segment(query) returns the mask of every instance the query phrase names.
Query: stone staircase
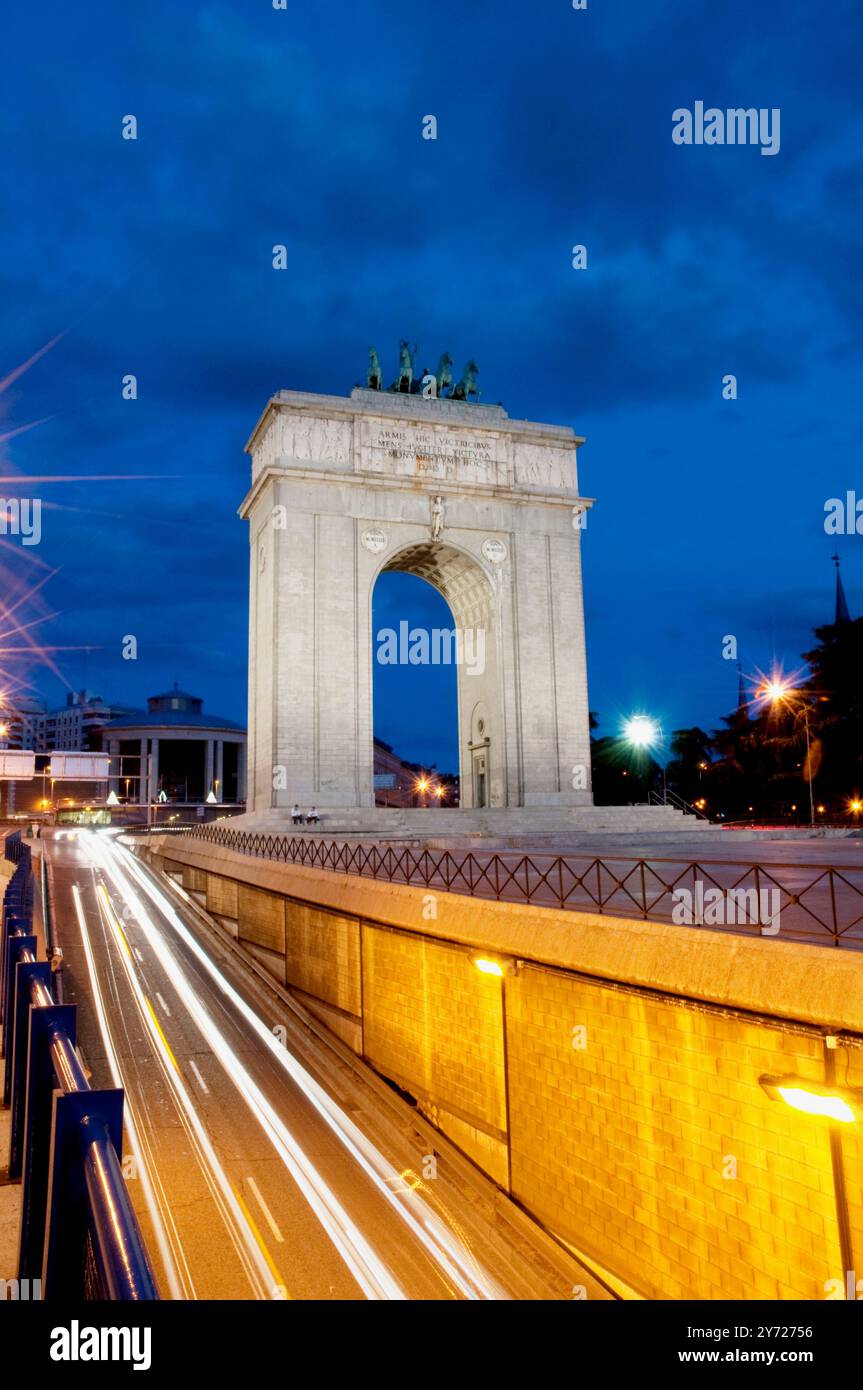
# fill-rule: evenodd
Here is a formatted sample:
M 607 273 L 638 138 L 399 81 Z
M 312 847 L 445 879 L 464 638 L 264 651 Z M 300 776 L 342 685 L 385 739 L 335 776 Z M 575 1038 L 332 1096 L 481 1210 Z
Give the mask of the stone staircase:
M 669 806 L 635 805 L 614 807 L 519 807 L 473 810 L 450 808 L 407 809 L 387 808 L 321 808 L 318 826 L 296 828 L 302 833 L 342 835 L 383 839 L 443 839 L 455 836 L 460 839 L 501 841 L 511 838 L 601 834 L 639 834 L 679 836 L 700 835 L 715 829 L 709 822 Z M 294 830 L 287 809 L 232 817 L 231 828 L 289 834 Z

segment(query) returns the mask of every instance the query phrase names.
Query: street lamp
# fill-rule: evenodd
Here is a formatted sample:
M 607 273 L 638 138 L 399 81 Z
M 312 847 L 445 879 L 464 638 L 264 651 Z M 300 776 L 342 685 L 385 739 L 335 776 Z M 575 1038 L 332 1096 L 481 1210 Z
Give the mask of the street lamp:
M 662 730 L 658 723 L 650 717 L 641 714 L 630 717 L 623 726 L 623 735 L 626 741 L 634 748 L 646 751 L 662 744 Z M 667 805 L 667 773 L 664 763 L 662 767 L 663 785 L 663 803 Z
M 473 962 L 477 970 L 481 973 L 495 976 L 499 978 L 503 977 L 505 973 L 505 969 L 499 962 L 485 958 L 475 958 Z
M 802 712 L 805 732 L 806 748 L 806 763 L 810 810 L 810 827 L 815 827 L 815 810 L 813 786 L 809 716 L 809 706 L 804 697 L 798 695 L 792 682 L 779 676 L 773 676 L 764 683 L 756 693 L 767 701 L 772 708 L 786 708 L 796 715 Z M 796 703 L 797 698 L 802 698 L 802 708 L 798 709 Z
M 863 1116 L 863 1089 L 824 1085 L 794 1075 L 777 1077 L 763 1076 L 759 1078 L 761 1086 L 772 1099 L 780 1099 L 792 1108 L 807 1114 L 834 1122 L 850 1124 L 858 1122 Z
M 818 1121 L 825 1121 L 828 1133 L 837 1224 L 843 1267 L 846 1272 L 854 1269 L 852 1231 L 845 1176 L 841 1126 L 859 1123 L 863 1117 L 863 1088 L 842 1085 L 837 1082 L 836 1054 L 839 1041 L 837 1036 L 827 1034 L 823 1039 L 824 1075 L 823 1083 L 796 1075 L 762 1075 L 758 1081 L 771 1100 L 780 1100 L 793 1109 Z

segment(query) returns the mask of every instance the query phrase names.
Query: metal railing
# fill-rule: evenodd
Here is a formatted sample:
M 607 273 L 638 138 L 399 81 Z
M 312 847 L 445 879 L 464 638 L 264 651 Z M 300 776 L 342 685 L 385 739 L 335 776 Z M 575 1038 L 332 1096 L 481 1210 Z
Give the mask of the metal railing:
M 663 806 L 669 806 L 695 818 L 709 821 L 710 817 L 695 805 L 687 801 L 672 790 L 666 789 L 662 794 L 652 790 L 648 793 L 648 805 Z
M 507 902 L 669 922 L 863 950 L 863 869 L 807 864 L 762 864 L 729 860 L 693 861 L 665 857 L 603 856 L 512 851 L 462 851 L 245 831 L 210 825 L 179 830 L 178 835 L 210 842 L 251 856 L 323 870 Z
M 18 1280 L 40 1281 L 42 1298 L 134 1300 L 158 1299 L 155 1279 L 121 1170 L 124 1091 L 120 1089 L 91 1090 L 76 1050 L 76 1006 L 57 1003 L 51 991 L 51 965 L 37 959 L 33 919 L 33 876 L 30 850 L 16 833 L 5 838 L 5 857 L 17 865 L 4 893 L 0 961 L 0 1004 L 3 1026 L 3 1103 L 11 1109 L 9 1179 L 22 1182 L 22 1214 L 18 1270 Z

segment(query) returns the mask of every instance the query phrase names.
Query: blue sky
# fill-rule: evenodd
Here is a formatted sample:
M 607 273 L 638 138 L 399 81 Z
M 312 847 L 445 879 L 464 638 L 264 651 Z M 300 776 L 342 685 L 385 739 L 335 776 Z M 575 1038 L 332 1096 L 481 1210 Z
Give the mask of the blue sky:
M 249 478 L 242 447 L 269 394 L 280 387 L 346 393 L 364 373 L 369 342 L 393 374 L 399 338 L 414 340 L 431 366 L 443 350 L 479 361 L 485 400 L 502 401 L 512 415 L 572 424 L 588 441 L 580 453 L 582 492 L 597 499 L 584 540 L 590 700 L 608 733 L 633 709 L 652 711 L 666 728 L 715 723 L 736 701 L 736 667 L 722 658 L 722 636 L 735 634 L 745 669 L 794 664 L 833 609 L 831 555 L 838 544 L 852 614 L 863 608 L 862 538 L 824 535 L 824 501 L 863 485 L 859 464 L 861 336 L 860 218 L 863 147 L 859 68 L 863 15 L 855 3 L 634 3 L 490 0 L 408 7 L 387 3 L 221 3 L 62 4 L 47 2 L 4 18 L 4 89 L 0 104 L 0 301 L 4 305 L 0 380 L 58 334 L 64 337 L 0 394 L 0 435 L 49 417 L 0 445 L 3 475 L 122 475 L 121 481 L 3 485 L 45 499 L 41 545 L 4 544 L 8 592 L 47 579 L 32 607 L 40 642 L 92 650 L 56 653 L 59 677 L 30 666 L 29 676 L 51 699 L 82 683 L 135 704 L 176 677 L 224 715 L 245 717 L 247 535 L 235 513 Z M 408 756 L 453 763 L 453 711 L 444 673 L 395 673 L 379 691 L 376 731 Z M 771 158 L 750 147 L 680 147 L 671 142 L 672 111 L 695 104 L 781 108 L 781 151 Z M 410 581 L 389 580 L 377 619 L 437 622 L 434 596 L 420 601 Z M 139 376 L 139 400 L 120 399 L 124 373 Z M 271 269 L 271 246 L 288 245 L 288 271 Z M 571 269 L 572 244 L 588 246 L 588 270 Z M 126 113 L 139 121 L 137 142 L 119 138 Z M 122 638 L 137 635 L 138 661 L 122 661 Z M 738 376 L 738 400 L 721 399 L 725 374 Z M 436 114 L 438 140 L 421 139 L 421 119 Z

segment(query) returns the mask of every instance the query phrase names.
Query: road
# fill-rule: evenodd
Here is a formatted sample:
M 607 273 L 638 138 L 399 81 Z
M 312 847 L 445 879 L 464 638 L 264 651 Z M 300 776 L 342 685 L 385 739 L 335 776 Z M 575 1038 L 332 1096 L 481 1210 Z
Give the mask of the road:
M 436 1176 L 410 1110 L 319 1037 L 216 939 L 181 890 L 157 877 L 109 834 L 57 831 L 42 843 L 49 859 L 65 1001 L 79 1004 L 78 1045 L 93 1086 L 122 1085 L 126 1094 L 124 1168 L 164 1297 L 214 1299 L 572 1299 L 574 1286 L 585 1285 L 590 1299 L 610 1296 L 580 1265 L 531 1232 L 483 1177 L 468 1173 L 443 1142 L 435 1147 Z

